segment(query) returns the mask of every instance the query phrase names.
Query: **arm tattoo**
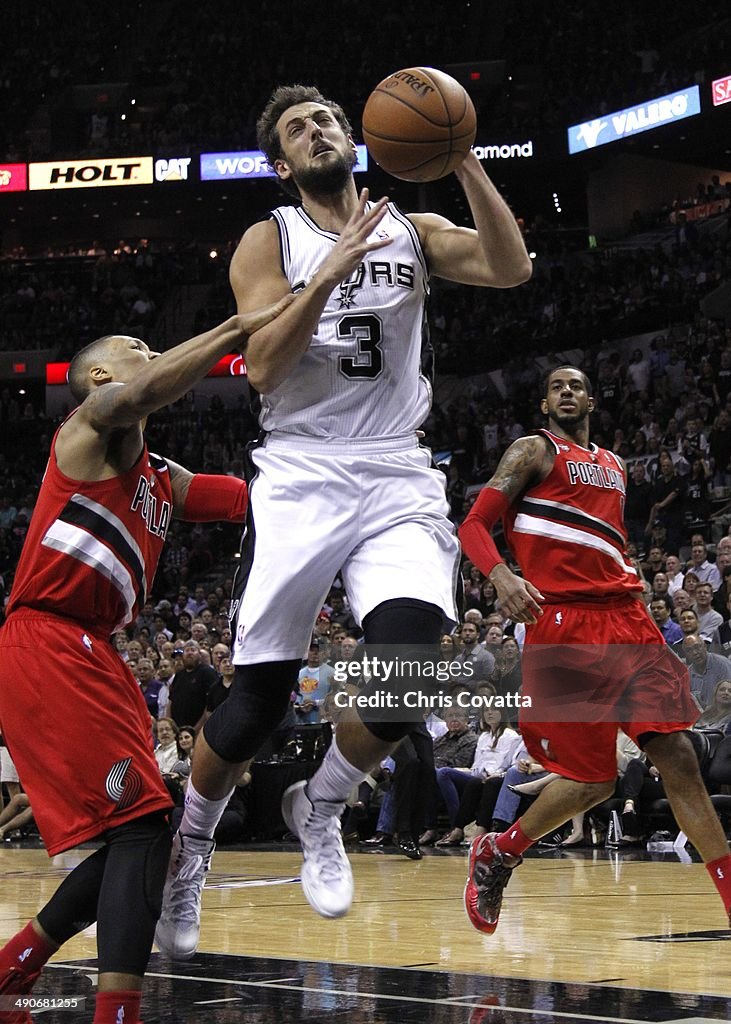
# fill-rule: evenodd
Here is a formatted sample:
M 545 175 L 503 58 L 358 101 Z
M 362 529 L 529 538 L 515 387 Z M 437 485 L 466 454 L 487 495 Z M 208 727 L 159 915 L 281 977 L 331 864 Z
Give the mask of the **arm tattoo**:
M 193 474 L 188 470 L 174 462 L 166 460 L 168 467 L 172 489 L 174 502 L 173 513 L 173 518 L 181 518 L 188 491 Z
M 538 478 L 545 458 L 548 453 L 544 439 L 539 436 L 531 436 L 518 439 L 507 449 L 500 462 L 494 475 L 487 485 L 502 492 L 512 501 Z

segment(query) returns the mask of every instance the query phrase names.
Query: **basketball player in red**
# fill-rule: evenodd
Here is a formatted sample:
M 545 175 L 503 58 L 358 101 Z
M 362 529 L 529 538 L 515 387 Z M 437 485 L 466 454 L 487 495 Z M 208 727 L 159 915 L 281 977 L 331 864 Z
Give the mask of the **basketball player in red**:
M 136 338 L 109 335 L 90 344 L 72 359 L 68 380 L 79 407 L 64 421 L 53 439 L 49 461 L 20 559 L 0 639 L 0 720 L 3 734 L 31 801 L 37 824 L 50 856 L 95 838 L 104 844 L 73 870 L 38 916 L 0 950 L 0 993 L 6 999 L 0 1021 L 31 1022 L 27 1010 L 7 1008 L 7 997 L 29 993 L 45 962 L 65 941 L 97 921 L 99 985 L 94 1022 L 139 1022 L 140 993 L 160 906 L 171 841 L 167 821 L 170 800 L 153 755 L 149 713 L 136 680 L 110 643 L 109 635 L 135 619 L 149 593 L 172 515 L 189 521 L 244 520 L 247 503 L 246 483 L 232 477 L 196 475 L 147 451 L 142 431 L 148 414 L 181 397 L 221 358 L 286 307 L 288 298 L 273 307 L 237 317 L 159 356 Z M 59 728 L 64 733 L 63 756 L 57 757 Z
M 616 776 L 615 734 L 620 726 L 648 755 L 660 771 L 677 822 L 700 853 L 729 913 L 731 906 L 731 857 L 725 836 L 703 784 L 693 747 L 685 733 L 700 713 L 690 694 L 686 668 L 670 651 L 640 598 L 642 585 L 624 553 L 626 541 L 623 519 L 626 471 L 617 455 L 589 443 L 589 419 L 593 406 L 589 381 L 579 368 L 563 365 L 548 373 L 541 408 L 549 428 L 513 442 L 458 532 L 466 555 L 493 581 L 504 612 L 517 622 L 526 622 L 522 696 L 531 698 L 532 706 L 521 711 L 521 732 L 532 757 L 561 777 L 548 785 L 527 812 L 504 833 L 478 836 L 471 845 L 465 903 L 468 917 L 476 929 L 491 934 L 497 925 L 504 889 L 523 852 L 545 834 L 612 795 Z M 490 532 L 502 516 L 507 542 L 525 577 L 518 577 L 503 563 Z

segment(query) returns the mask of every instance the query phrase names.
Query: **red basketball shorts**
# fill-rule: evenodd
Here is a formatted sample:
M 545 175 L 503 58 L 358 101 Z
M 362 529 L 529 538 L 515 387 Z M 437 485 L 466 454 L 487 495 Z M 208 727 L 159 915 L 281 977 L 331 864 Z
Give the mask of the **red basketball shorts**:
M 86 632 L 78 622 L 40 613 L 21 610 L 11 615 L 0 633 L 0 726 L 49 854 L 54 855 L 134 818 L 170 807 L 171 801 L 153 754 L 150 716 L 137 682 L 106 638 Z
M 645 733 L 672 733 L 690 728 L 700 713 L 691 695 L 687 668 L 669 648 L 642 603 L 631 597 L 608 604 L 545 605 L 538 623 L 527 627 L 522 664 L 523 683 L 521 694 L 532 702 L 521 709 L 520 729 L 531 756 L 548 770 L 578 781 L 593 782 L 613 780 L 617 775 L 616 740 L 619 727 L 635 741 Z

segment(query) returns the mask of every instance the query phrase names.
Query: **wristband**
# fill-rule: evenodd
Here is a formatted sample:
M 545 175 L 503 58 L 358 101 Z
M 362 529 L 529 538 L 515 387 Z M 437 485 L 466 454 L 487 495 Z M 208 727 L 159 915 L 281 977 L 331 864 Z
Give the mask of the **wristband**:
M 491 530 L 512 503 L 503 492 L 491 487 L 485 487 L 480 493 L 471 510 L 457 532 L 464 551 L 468 557 L 487 578 L 495 565 L 504 562 L 491 535 Z
M 240 523 L 244 521 L 248 505 L 248 492 L 246 482 L 237 478 L 224 475 L 194 474 L 191 479 L 183 509 L 183 519 L 192 522 L 202 522 L 225 521 Z

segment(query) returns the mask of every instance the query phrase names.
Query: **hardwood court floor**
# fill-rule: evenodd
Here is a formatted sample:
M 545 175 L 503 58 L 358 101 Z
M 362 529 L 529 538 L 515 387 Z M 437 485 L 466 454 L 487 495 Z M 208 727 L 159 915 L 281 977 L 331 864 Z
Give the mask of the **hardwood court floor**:
M 722 907 L 702 864 L 681 864 L 671 855 L 650 861 L 644 853 L 591 851 L 551 852 L 531 857 L 514 874 L 506 894 L 500 926 L 492 938 L 475 932 L 464 917 L 461 900 L 466 866 L 465 850 L 433 852 L 417 864 L 393 853 L 354 853 L 356 900 L 350 915 L 339 921 L 323 921 L 309 909 L 297 881 L 299 853 L 279 847 L 267 850 L 218 851 L 206 888 L 200 953 L 191 961 L 177 964 L 154 954 L 144 1002 L 146 1024 L 215 1021 L 275 1022 L 294 1021 L 399 1024 L 414 1021 L 474 1024 L 665 1021 L 692 1023 L 731 1020 L 731 945 Z M 84 853 L 74 852 L 49 860 L 42 849 L 0 849 L 0 940 L 25 924 Z M 92 928 L 68 944 L 39 981 L 38 993 L 55 994 L 91 990 L 95 973 L 94 933 Z M 36 1018 L 49 1024 L 91 1021 L 91 1000 L 86 1011 L 44 1013 Z

